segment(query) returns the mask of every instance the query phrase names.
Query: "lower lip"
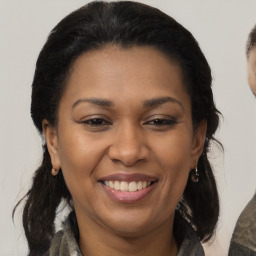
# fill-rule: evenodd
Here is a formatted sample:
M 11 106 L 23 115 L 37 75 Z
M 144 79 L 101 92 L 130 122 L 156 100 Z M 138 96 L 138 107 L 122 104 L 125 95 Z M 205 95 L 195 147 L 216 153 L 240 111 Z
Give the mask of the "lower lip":
M 139 190 L 134 192 L 125 192 L 116 190 L 105 185 L 101 183 L 102 186 L 109 196 L 116 201 L 120 202 L 121 203 L 133 203 L 141 200 L 150 194 L 156 183 L 154 183 L 148 187 L 144 189 Z

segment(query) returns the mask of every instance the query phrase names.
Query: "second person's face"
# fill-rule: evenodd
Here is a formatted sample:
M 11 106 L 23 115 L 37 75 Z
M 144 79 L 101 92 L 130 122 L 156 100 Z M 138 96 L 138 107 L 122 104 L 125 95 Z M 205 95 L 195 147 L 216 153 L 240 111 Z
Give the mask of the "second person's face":
M 97 227 L 103 230 L 129 236 L 140 235 L 158 228 L 171 230 L 175 208 L 182 195 L 187 182 L 189 170 L 194 167 L 201 152 L 204 141 L 206 124 L 202 124 L 195 133 L 192 124 L 190 99 L 187 93 L 180 68 L 159 51 L 149 47 L 135 47 L 128 49 L 120 49 L 115 46 L 109 46 L 102 49 L 87 52 L 78 58 L 74 64 L 64 93 L 61 99 L 58 114 L 58 123 L 50 150 L 52 161 L 61 167 L 67 186 L 72 196 L 77 217 L 78 223 L 92 229 Z
M 249 54 L 248 59 L 248 82 L 252 91 L 256 98 L 256 47 L 252 48 Z

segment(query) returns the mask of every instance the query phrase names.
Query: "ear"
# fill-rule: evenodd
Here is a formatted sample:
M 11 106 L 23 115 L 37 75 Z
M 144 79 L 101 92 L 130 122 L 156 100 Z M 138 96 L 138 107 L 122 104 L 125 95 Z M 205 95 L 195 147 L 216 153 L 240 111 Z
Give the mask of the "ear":
M 207 125 L 207 121 L 205 120 L 204 120 L 200 122 L 195 129 L 194 134 L 192 152 L 192 156 L 190 169 L 192 169 L 196 168 L 198 160 L 202 153 L 203 153 L 205 140 L 206 138 Z
M 45 139 L 48 150 L 49 153 L 51 158 L 52 168 L 56 170 L 56 174 L 58 170 L 59 172 L 60 167 L 61 167 L 59 159 L 58 150 L 58 143 L 57 132 L 56 128 L 51 125 L 48 120 L 43 120 L 42 126 Z

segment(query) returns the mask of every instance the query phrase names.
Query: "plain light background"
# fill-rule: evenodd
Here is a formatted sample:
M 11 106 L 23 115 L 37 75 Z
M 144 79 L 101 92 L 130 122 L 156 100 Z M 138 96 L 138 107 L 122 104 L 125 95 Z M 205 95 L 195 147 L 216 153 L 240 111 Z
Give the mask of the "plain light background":
M 213 88 L 216 104 L 223 115 L 221 127 L 217 134 L 217 138 L 223 143 L 225 150 L 224 154 L 215 146 L 211 158 L 218 184 L 221 203 L 221 213 L 215 240 L 210 244 L 205 245 L 206 255 L 211 256 L 226 256 L 231 235 L 236 221 L 243 208 L 254 194 L 256 186 L 256 102 L 247 84 L 245 48 L 248 33 L 256 22 L 256 0 L 162 0 L 154 1 L 146 0 L 141 2 L 157 7 L 174 18 L 192 32 L 199 43 L 208 60 L 213 72 L 214 79 Z M 20 221 L 21 210 L 18 209 L 14 224 L 11 217 L 13 206 L 24 194 L 28 188 L 34 171 L 41 161 L 41 139 L 33 125 L 30 116 L 30 101 L 31 87 L 36 59 L 50 31 L 56 23 L 66 15 L 89 1 L 53 0 L 0 0 L 0 165 L 0 256 L 13 256 L 26 255 L 26 244 Z

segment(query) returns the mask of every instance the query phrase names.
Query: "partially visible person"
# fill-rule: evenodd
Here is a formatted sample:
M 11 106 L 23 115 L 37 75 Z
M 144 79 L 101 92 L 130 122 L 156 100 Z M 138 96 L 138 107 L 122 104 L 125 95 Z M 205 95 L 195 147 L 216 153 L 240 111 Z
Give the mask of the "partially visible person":
M 255 96 L 256 96 L 256 24 L 250 33 L 247 45 L 247 49 L 248 67 L 248 81 L 252 91 Z
M 247 205 L 239 217 L 234 230 L 231 241 L 229 252 L 229 256 L 256 256 L 256 192 L 252 199 Z M 248 77 L 248 82 L 253 93 L 256 97 L 256 24 L 250 34 L 248 39 L 246 51 L 247 56 L 247 60 L 248 66 L 247 65 Z

